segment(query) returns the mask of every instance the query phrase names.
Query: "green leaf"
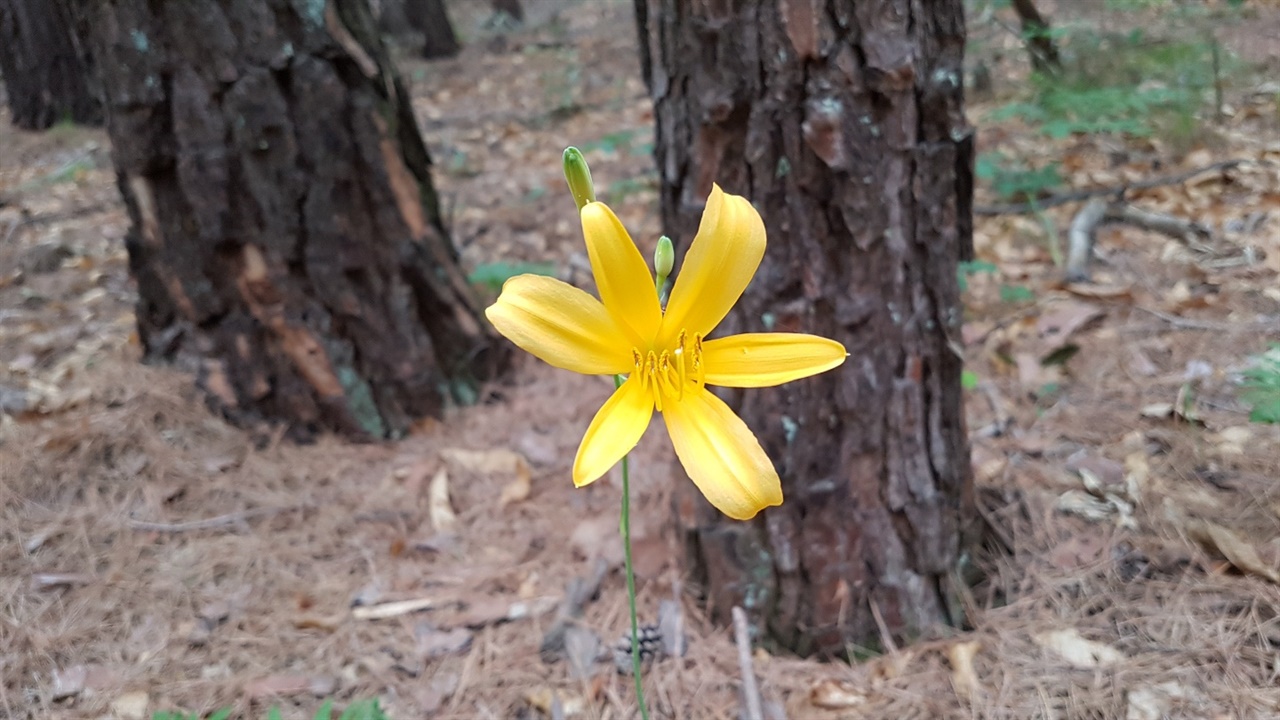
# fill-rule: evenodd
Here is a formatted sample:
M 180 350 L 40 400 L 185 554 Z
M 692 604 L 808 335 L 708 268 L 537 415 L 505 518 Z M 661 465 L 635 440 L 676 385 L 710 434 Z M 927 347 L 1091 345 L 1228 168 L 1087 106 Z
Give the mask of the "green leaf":
M 499 262 L 485 263 L 479 265 L 468 275 L 468 281 L 473 284 L 489 288 L 498 293 L 506 281 L 515 276 L 523 274 L 530 274 L 554 276 L 556 269 L 554 264 L 548 263 L 515 263 L 500 261 Z
M 209 720 L 227 720 L 231 715 L 233 711 L 232 708 L 223 708 L 210 715 Z
M 274 706 L 268 711 L 267 720 L 283 720 L 283 719 L 279 706 Z
M 332 715 L 333 702 L 332 699 L 327 699 L 315 715 L 313 720 L 330 720 Z
M 968 390 L 973 390 L 977 388 L 979 381 L 978 375 L 972 371 L 964 370 L 961 376 L 961 384 L 963 389 Z
M 1251 405 L 1250 421 L 1255 422 L 1273 424 L 1280 423 L 1280 344 L 1273 344 L 1266 352 L 1254 358 L 1254 366 L 1244 371 L 1240 385 L 1243 390 L 1242 399 Z
M 1014 303 L 1027 302 L 1035 299 L 1035 294 L 1027 287 L 1020 285 L 1001 285 L 1000 290 L 1000 298 L 1002 302 L 1009 303 Z
M 340 716 L 339 720 L 391 720 L 383 713 L 378 704 L 378 700 L 376 698 L 368 700 L 353 702 Z

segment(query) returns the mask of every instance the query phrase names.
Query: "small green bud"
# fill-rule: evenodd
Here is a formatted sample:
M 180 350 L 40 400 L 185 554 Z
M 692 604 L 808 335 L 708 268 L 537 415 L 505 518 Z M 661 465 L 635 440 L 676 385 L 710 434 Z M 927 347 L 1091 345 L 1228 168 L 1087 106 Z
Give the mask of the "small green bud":
M 661 296 L 666 281 L 674 266 L 675 258 L 675 252 L 673 244 L 670 238 L 664 235 L 659 238 L 654 254 L 655 282 L 657 290 Z
M 674 266 L 675 256 L 674 246 L 670 238 L 664 235 L 660 237 L 654 254 L 654 265 L 656 274 L 663 279 L 669 276 Z
M 565 149 L 563 156 L 563 163 L 564 173 L 570 190 L 579 211 L 587 204 L 596 200 L 593 183 L 588 166 L 583 155 L 577 148 L 571 146 Z

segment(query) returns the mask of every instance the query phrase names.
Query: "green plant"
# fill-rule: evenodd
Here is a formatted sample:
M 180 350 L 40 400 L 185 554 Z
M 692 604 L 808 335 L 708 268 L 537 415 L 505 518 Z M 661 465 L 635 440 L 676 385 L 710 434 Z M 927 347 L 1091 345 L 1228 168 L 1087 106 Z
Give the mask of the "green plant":
M 1196 126 L 1196 113 L 1203 109 L 1216 83 L 1221 82 L 1220 73 L 1234 69 L 1235 63 L 1215 63 L 1213 41 L 1157 38 L 1138 30 L 1123 34 L 1099 32 L 1092 28 L 1065 29 L 1064 42 L 1071 50 L 1072 59 L 1060 75 L 1052 77 L 1037 75 L 1032 78 L 1030 97 L 1001 107 L 990 116 L 992 120 L 1020 118 L 1055 139 L 1075 134 L 1105 133 L 1144 136 L 1174 132 L 1183 136 Z
M 1052 163 L 1040 168 L 1031 168 L 1000 153 L 984 153 L 978 157 L 975 163 L 975 175 L 980 179 L 988 182 L 995 193 L 1004 201 L 1020 201 L 1042 196 L 1046 191 L 1061 186 L 1063 182 L 1058 163 Z
M 391 720 L 380 708 L 377 698 L 352 702 L 341 714 L 337 720 Z M 161 711 L 153 714 L 152 720 L 201 720 L 197 714 L 187 714 L 180 711 Z M 314 720 L 332 720 L 333 700 L 326 700 L 314 716 Z M 232 709 L 224 708 L 213 713 L 205 720 L 226 720 L 232 715 Z M 267 712 L 266 720 L 282 720 L 282 714 L 279 707 L 273 707 Z
M 1280 423 L 1280 344 L 1273 344 L 1268 350 L 1253 359 L 1254 365 L 1243 372 L 1240 385 L 1243 390 L 1242 397 L 1244 401 L 1251 405 L 1250 421 L 1262 423 Z
M 503 284 L 512 277 L 523 274 L 533 274 L 551 276 L 556 274 L 555 264 L 549 263 L 511 262 L 499 261 L 479 265 L 468 275 L 468 280 L 471 284 L 481 286 L 495 292 L 501 291 Z
M 995 273 L 997 269 L 995 265 L 989 262 L 981 260 L 960 261 L 957 266 L 957 280 L 960 291 L 964 292 L 968 290 L 968 279 L 972 276 L 981 273 Z
M 1032 290 L 1025 286 L 1019 285 L 1009 285 L 1005 284 L 1000 286 L 1000 298 L 1002 302 L 1009 303 L 1019 303 L 1034 300 L 1035 296 Z

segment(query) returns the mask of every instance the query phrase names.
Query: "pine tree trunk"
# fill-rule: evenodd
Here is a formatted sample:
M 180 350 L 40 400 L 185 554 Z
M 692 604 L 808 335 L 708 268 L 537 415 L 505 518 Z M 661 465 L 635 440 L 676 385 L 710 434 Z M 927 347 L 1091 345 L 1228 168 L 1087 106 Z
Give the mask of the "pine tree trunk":
M 492 8 L 495 13 L 504 13 L 517 23 L 523 22 L 525 17 L 521 0 L 492 0 Z
M 405 7 L 409 23 L 423 35 L 423 58 L 430 59 L 453 57 L 459 53 L 460 47 L 446 10 L 444 0 L 406 0 Z
M 711 510 L 687 481 L 678 483 L 676 515 L 686 543 L 688 568 L 713 618 L 727 624 L 734 604 L 751 612 L 767 642 L 803 654 L 844 654 L 851 646 L 880 647 L 883 633 L 908 641 L 960 619 L 952 590 L 970 520 L 972 486 L 962 408 L 960 337 L 962 312 L 956 278 L 957 262 L 971 247 L 972 132 L 965 122 L 961 81 L 965 39 L 962 0 L 781 0 L 690 4 L 677 0 L 652 0 L 648 17 L 657 26 L 651 67 L 664 224 L 668 234 L 688 245 L 713 182 L 753 200 L 765 219 L 770 239 L 763 266 L 721 332 L 806 331 L 839 339 L 851 358 L 837 371 L 777 388 L 723 393 L 758 435 L 782 476 L 785 502 L 749 524 L 730 521 Z
M 396 437 L 421 416 L 438 414 L 447 400 L 474 400 L 476 383 L 500 363 L 502 354 L 479 316 L 444 228 L 429 174 L 429 160 L 406 96 L 379 40 L 366 0 L 299 3 L 286 0 L 96 0 L 85 4 L 103 74 L 117 179 L 133 223 L 127 246 L 139 293 L 138 324 L 146 355 L 193 364 L 213 403 L 236 421 L 285 421 L 296 437 L 327 430 L 363 437 Z
M 1013 0 L 1013 6 L 1019 18 L 1023 37 L 1033 70 L 1047 74 L 1057 74 L 1061 69 L 1061 59 L 1051 33 L 1049 22 L 1039 11 L 1032 0 Z
M 64 0 L 0 0 L 0 74 L 4 78 L 13 124 L 23 129 L 40 130 L 64 120 L 90 125 L 102 124 L 102 107 L 92 73 L 92 60 L 77 41 L 71 14 Z

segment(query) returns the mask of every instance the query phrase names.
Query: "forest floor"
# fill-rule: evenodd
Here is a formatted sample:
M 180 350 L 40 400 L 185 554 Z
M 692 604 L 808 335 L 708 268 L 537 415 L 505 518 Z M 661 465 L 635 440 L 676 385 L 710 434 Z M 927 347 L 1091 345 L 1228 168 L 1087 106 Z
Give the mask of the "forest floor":
M 187 374 L 141 363 L 123 238 L 128 229 L 103 132 L 62 126 L 41 134 L 15 132 L 0 112 L 0 585 L 0 718 L 143 717 L 164 709 L 259 718 L 275 704 L 285 717 L 312 717 L 322 702 L 378 698 L 390 718 L 538 718 L 635 718 L 631 681 L 589 650 L 595 636 L 610 645 L 625 631 L 626 603 L 616 531 L 617 483 L 573 490 L 568 471 L 581 432 L 612 386 L 521 358 L 511 379 L 488 389 L 485 404 L 453 410 L 399 443 L 355 445 L 332 439 L 301 447 L 231 428 L 206 411 Z M 1266 718 L 1280 715 L 1280 430 L 1250 421 L 1238 374 L 1280 334 L 1280 127 L 1275 88 L 1242 82 L 1227 88 L 1228 111 L 1179 145 L 1080 135 L 1051 140 L 1016 121 L 987 118 L 1017 84 L 997 71 L 993 95 L 970 102 L 982 152 L 998 149 L 1058 160 L 1069 188 L 1124 184 L 1234 158 L 1242 164 L 1130 194 L 1133 204 L 1207 224 L 1215 231 L 1200 247 L 1124 225 L 1101 229 L 1091 283 L 1065 284 L 1055 237 L 1064 237 L 1078 202 L 1035 214 L 978 217 L 975 246 L 982 268 L 966 278 L 967 409 L 979 506 L 989 530 L 974 562 L 987 574 L 968 597 L 971 628 L 843 665 L 755 653 L 765 706 L 790 718 Z M 403 60 L 455 240 L 469 270 L 495 262 L 551 263 L 562 278 L 589 283 L 585 256 L 558 163 L 565 145 L 583 147 L 603 195 L 642 244 L 658 236 L 650 103 L 641 84 L 628 2 L 532 3 L 527 27 L 505 34 L 479 30 L 481 18 L 455 17 L 468 45 L 458 60 Z M 740 677 L 732 633 L 707 623 L 681 584 L 668 522 L 673 457 L 663 433 L 651 432 L 634 455 L 640 611 L 654 623 L 662 600 L 678 600 L 689 642 L 686 656 L 656 660 L 644 676 L 656 718 L 738 718 Z M 1280 67 L 1277 11 L 1265 9 L 1221 38 L 1253 63 Z M 573 631 L 576 661 L 545 662 L 538 651 L 570 591 L 600 582 Z M 996 202 L 984 184 L 978 203 Z

